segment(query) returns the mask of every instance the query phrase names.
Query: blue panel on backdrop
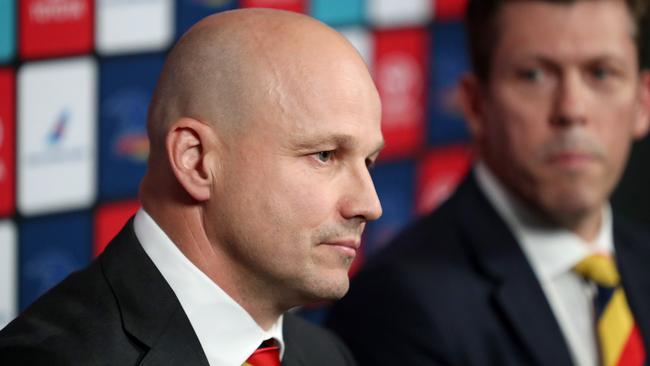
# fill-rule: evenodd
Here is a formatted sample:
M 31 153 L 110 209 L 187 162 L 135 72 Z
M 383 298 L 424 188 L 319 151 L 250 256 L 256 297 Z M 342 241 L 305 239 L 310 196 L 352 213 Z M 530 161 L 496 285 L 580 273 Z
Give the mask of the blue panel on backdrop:
M 433 145 L 446 144 L 452 142 L 464 141 L 468 139 L 468 133 L 463 119 L 458 96 L 458 80 L 461 75 L 468 70 L 469 66 L 465 43 L 465 35 L 462 23 L 458 22 L 450 23 L 436 23 L 433 27 L 433 44 L 430 70 L 432 70 L 428 106 L 428 144 Z
M 162 54 L 135 57 L 129 56 L 105 59 L 100 63 L 100 131 L 99 154 L 99 196 L 102 200 L 134 197 L 137 193 L 139 183 L 145 171 L 148 152 L 148 143 L 146 131 L 146 121 L 148 104 L 164 61 Z
M 216 12 L 233 9 L 237 7 L 237 1 L 231 0 L 180 0 L 177 2 L 176 37 L 180 37 L 190 27 L 201 19 Z
M 383 208 L 383 215 L 379 220 L 368 223 L 365 234 L 364 243 L 364 252 L 368 258 L 385 245 L 414 217 L 414 190 L 415 164 L 409 160 L 392 163 L 380 162 L 372 172 L 373 180 Z
M 15 27 L 16 23 L 15 20 L 16 16 L 15 7 L 15 0 L 0 0 L 0 63 L 6 63 L 12 60 L 15 54 Z
M 365 15 L 364 12 L 364 0 L 312 0 L 310 3 L 310 15 L 332 26 L 350 25 L 363 24 Z
M 24 309 L 43 293 L 66 277 L 70 273 L 87 265 L 91 261 L 92 237 L 92 217 L 89 211 L 49 216 L 23 220 L 19 225 L 19 309 Z

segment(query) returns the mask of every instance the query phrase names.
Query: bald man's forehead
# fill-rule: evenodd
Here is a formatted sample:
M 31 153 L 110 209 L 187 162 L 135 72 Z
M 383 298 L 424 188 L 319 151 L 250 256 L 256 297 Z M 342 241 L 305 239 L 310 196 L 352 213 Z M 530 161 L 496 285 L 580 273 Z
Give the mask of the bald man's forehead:
M 290 119 L 306 110 L 315 115 L 320 94 L 340 94 L 343 101 L 354 98 L 359 89 L 354 83 L 371 83 L 363 62 L 352 46 L 336 31 L 315 20 L 300 14 L 266 9 L 248 9 L 220 13 L 204 19 L 188 31 L 170 53 L 152 105 L 153 128 L 163 129 L 176 119 L 185 116 L 210 122 L 218 129 L 241 129 L 256 120 L 266 120 L 264 113 L 279 119 Z M 338 82 L 344 84 L 350 79 L 348 87 L 339 86 L 328 82 L 330 78 L 341 76 Z

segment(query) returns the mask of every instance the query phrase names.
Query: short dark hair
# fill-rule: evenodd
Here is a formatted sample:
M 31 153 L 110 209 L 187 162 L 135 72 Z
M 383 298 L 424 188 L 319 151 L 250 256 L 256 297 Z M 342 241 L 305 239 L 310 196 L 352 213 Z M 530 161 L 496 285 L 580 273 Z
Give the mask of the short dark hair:
M 627 7 L 636 27 L 635 37 L 639 56 L 639 66 L 645 57 L 641 57 L 646 53 L 646 48 L 641 40 L 645 38 L 648 26 L 644 26 L 647 21 L 646 16 L 649 0 L 469 0 L 465 17 L 469 54 L 474 73 L 482 82 L 488 81 L 492 63 L 492 54 L 499 37 L 497 18 L 502 7 L 509 3 L 528 1 L 536 1 L 560 4 L 573 4 L 580 1 L 624 1 Z

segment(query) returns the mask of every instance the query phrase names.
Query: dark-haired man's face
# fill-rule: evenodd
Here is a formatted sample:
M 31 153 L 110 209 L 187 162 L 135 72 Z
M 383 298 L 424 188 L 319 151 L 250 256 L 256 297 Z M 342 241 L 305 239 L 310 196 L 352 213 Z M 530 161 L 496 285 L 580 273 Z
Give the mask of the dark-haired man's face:
M 479 88 L 476 114 L 469 118 L 483 158 L 502 181 L 526 200 L 552 217 L 562 220 L 598 212 L 616 184 L 624 167 L 632 140 L 644 135 L 648 126 L 648 79 L 647 75 L 639 73 L 631 18 L 623 1 L 580 1 L 570 5 L 535 1 L 509 3 L 502 8 L 498 19 L 500 36 L 492 55 L 492 67 L 489 83 Z

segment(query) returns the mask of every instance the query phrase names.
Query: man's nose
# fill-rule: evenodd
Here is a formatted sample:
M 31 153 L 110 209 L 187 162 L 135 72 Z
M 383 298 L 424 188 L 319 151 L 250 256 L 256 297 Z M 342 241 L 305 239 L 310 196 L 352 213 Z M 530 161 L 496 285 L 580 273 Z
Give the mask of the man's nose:
M 365 165 L 353 171 L 351 175 L 351 179 L 343 199 L 342 210 L 342 215 L 346 218 L 350 219 L 355 217 L 362 218 L 366 221 L 370 221 L 377 220 L 382 214 L 382 207 L 369 171 Z
M 587 115 L 589 92 L 589 87 L 578 72 L 573 72 L 564 75 L 556 91 L 553 115 L 551 123 L 559 127 L 568 127 L 575 124 L 583 124 L 587 122 Z

